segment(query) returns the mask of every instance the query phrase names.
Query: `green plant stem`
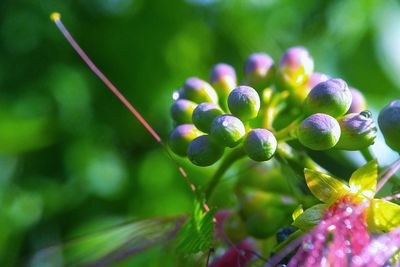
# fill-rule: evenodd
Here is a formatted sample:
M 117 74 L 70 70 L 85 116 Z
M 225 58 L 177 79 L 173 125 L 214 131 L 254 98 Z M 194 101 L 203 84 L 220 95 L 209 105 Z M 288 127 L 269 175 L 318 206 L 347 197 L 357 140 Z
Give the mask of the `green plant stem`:
M 279 143 L 280 142 L 284 142 L 290 140 L 296 139 L 297 137 L 297 136 L 296 132 L 299 125 L 302 120 L 302 117 L 299 117 L 299 118 L 295 120 L 286 127 L 279 131 L 275 133 L 275 136 Z
M 213 193 L 215 188 L 221 179 L 224 174 L 231 165 L 239 159 L 243 157 L 245 153 L 242 147 L 238 147 L 233 150 L 226 156 L 206 187 L 204 193 L 205 191 L 205 197 L 207 200 L 210 199 Z
M 287 246 L 289 244 L 294 240 L 298 238 L 304 234 L 305 233 L 300 230 L 298 230 L 293 233 L 284 241 L 279 244 L 273 249 L 273 253 L 277 253 Z
M 264 114 L 263 125 L 264 128 L 272 130 L 273 128 L 273 122 L 277 115 L 283 110 L 282 106 L 286 99 L 288 98 L 289 94 L 287 91 L 283 91 L 278 94 L 272 95 L 271 99 L 264 110 Z
M 366 161 L 367 162 L 368 162 L 376 158 L 375 156 L 369 147 L 365 148 L 364 148 L 360 150 L 360 151 L 362 155 Z

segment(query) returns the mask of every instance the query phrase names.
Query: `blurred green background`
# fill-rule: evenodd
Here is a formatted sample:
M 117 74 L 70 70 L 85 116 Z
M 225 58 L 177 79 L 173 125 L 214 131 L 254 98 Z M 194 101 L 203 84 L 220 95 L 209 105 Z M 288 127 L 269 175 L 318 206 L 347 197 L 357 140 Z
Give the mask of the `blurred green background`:
M 187 76 L 197 76 L 207 79 L 210 68 L 219 61 L 233 64 L 241 78 L 244 59 L 252 52 L 265 51 L 278 61 L 285 48 L 296 45 L 302 45 L 308 48 L 315 59 L 317 71 L 344 78 L 348 83 L 364 92 L 375 116 L 388 101 L 399 97 L 400 83 L 400 7 L 397 1 L 362 0 L 358 1 L 228 0 L 147 1 L 143 0 L 77 0 L 73 1 L 29 0 L 2 0 L 0 6 L 0 266 L 55 266 L 63 264 L 61 257 L 54 257 L 54 261 L 45 262 L 40 255 L 45 248 L 128 220 L 179 214 L 190 212 L 194 197 L 174 164 L 139 123 L 89 70 L 73 51 L 49 19 L 49 14 L 54 11 L 61 12 L 64 23 L 93 60 L 165 139 L 172 128 L 169 112 L 173 91 L 181 86 Z M 168 255 L 157 249 L 121 263 L 132 266 L 169 266 Z M 212 168 L 200 169 L 181 161 L 198 185 L 209 179 Z M 379 139 L 373 148 L 383 163 L 390 162 L 393 156 Z

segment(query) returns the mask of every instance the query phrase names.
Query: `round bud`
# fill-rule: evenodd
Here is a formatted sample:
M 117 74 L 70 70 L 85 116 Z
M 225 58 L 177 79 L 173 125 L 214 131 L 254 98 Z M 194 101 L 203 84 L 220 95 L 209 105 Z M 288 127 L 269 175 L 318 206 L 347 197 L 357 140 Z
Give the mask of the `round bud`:
M 352 100 L 352 96 L 350 91 L 347 86 L 346 82 L 340 79 L 330 79 L 316 85 L 310 92 L 306 98 L 304 104 L 304 110 L 308 115 L 316 113 L 324 113 L 330 115 L 334 117 L 338 117 L 343 115 L 347 112 L 350 107 Z
M 336 145 L 340 137 L 341 131 L 339 124 L 336 119 L 326 114 L 318 113 L 312 115 L 308 117 L 302 122 L 298 128 L 297 133 L 298 139 L 300 143 L 309 148 L 315 150 L 326 150 L 331 148 Z
M 295 231 L 299 229 L 293 226 L 288 226 L 286 227 L 280 228 L 276 234 L 276 239 L 278 244 L 283 242 L 288 239 L 289 236 L 295 232 Z
M 384 136 L 386 142 L 389 147 L 396 151 L 400 152 L 400 139 L 399 135 L 400 131 L 400 100 L 394 100 L 383 109 L 381 111 L 378 118 L 378 123 L 381 130 Z
M 293 104 L 300 105 L 302 104 L 311 90 L 313 88 L 318 84 L 325 81 L 329 79 L 330 78 L 326 75 L 321 73 L 315 72 L 314 72 L 305 84 L 301 86 L 293 88 L 289 88 L 290 90 L 290 99 L 292 100 Z
M 352 100 L 351 105 L 347 113 L 359 113 L 362 111 L 367 110 L 367 105 L 366 100 L 362 93 L 358 90 L 354 88 L 350 88 L 349 90 L 350 90 L 352 96 Z
M 265 129 L 253 129 L 245 137 L 243 146 L 245 151 L 250 158 L 256 161 L 266 161 L 270 159 L 274 154 L 276 150 L 277 146 L 277 141 L 274 135 L 269 131 Z
M 240 143 L 243 138 L 245 134 L 245 128 L 241 120 L 231 115 L 222 115 L 215 118 L 212 123 L 210 133 L 215 140 L 222 145 L 229 147 L 234 147 Z
M 327 75 L 322 73 L 316 72 L 314 72 L 310 77 L 307 83 L 307 87 L 311 89 L 317 85 L 322 82 L 324 82 L 330 79 L 331 78 Z
M 237 84 L 237 80 L 236 73 L 233 67 L 227 64 L 223 63 L 220 63 L 215 65 L 211 71 L 210 76 L 210 81 L 212 85 L 215 89 L 218 95 L 222 98 L 227 97 L 231 91 L 235 88 Z
M 340 138 L 335 148 L 347 150 L 359 150 L 367 147 L 373 143 L 376 137 L 377 129 L 375 124 L 369 111 L 364 111 L 360 113 L 352 113 L 346 115 L 338 121 L 341 129 L 341 133 Z
M 243 120 L 249 120 L 257 117 L 260 107 L 260 98 L 256 90 L 248 86 L 239 86 L 233 90 L 230 94 L 228 98 L 228 105 L 229 109 L 234 115 Z
M 221 158 L 224 152 L 224 148 L 215 143 L 208 135 L 203 135 L 196 138 L 190 142 L 187 152 L 189 160 L 194 164 L 198 166 L 209 166 L 213 164 Z
M 170 110 L 171 111 L 171 115 L 174 121 L 178 124 L 188 124 L 192 123 L 192 114 L 197 105 L 197 104 L 189 100 L 183 99 L 179 99 L 173 103 Z
M 214 103 L 218 103 L 218 98 L 217 94 L 213 88 L 210 84 L 200 79 L 193 77 L 192 78 L 188 78 L 179 92 L 179 98 L 183 99 L 187 99 L 192 101 L 196 103 L 209 102 Z
M 176 154 L 180 156 L 186 156 L 187 154 L 187 150 L 190 142 L 194 139 L 203 134 L 192 124 L 183 124 L 178 126 L 174 129 L 170 135 L 169 140 L 169 145 L 172 151 Z
M 296 87 L 306 83 L 310 76 L 313 72 L 314 68 L 314 62 L 307 49 L 299 46 L 290 48 L 286 51 L 281 59 L 279 66 L 279 71 L 280 79 L 287 85 L 291 87 Z
M 274 73 L 274 66 L 273 68 L 274 63 L 273 59 L 266 53 L 254 53 L 249 56 L 246 61 L 244 71 L 247 84 L 257 89 L 257 90 L 261 90 L 265 88 L 270 85 L 273 79 Z
M 192 117 L 193 124 L 199 129 L 204 132 L 209 133 L 211 128 L 211 125 L 214 119 L 224 113 L 218 105 L 213 103 L 209 103 L 205 102 L 198 105 L 193 112 Z

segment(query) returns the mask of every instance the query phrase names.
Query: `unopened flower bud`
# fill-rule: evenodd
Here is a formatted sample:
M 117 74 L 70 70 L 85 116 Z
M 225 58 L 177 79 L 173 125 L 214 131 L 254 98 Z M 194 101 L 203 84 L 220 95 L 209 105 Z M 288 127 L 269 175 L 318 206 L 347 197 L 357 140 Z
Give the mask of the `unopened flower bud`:
M 214 66 L 210 74 L 210 80 L 211 84 L 215 89 L 218 95 L 221 99 L 226 99 L 226 98 L 229 94 L 237 85 L 237 80 L 236 73 L 233 67 L 227 64 L 223 63 L 219 63 Z
M 367 147 L 373 143 L 376 137 L 377 128 L 375 124 L 369 111 L 364 111 L 360 113 L 352 113 L 346 115 L 338 121 L 341 129 L 341 133 L 340 138 L 335 148 L 347 150 L 359 150 Z
M 326 75 L 321 73 L 315 72 L 314 72 L 305 84 L 297 87 L 291 88 L 289 88 L 290 94 L 290 98 L 293 104 L 297 105 L 301 105 L 304 101 L 309 93 L 312 89 L 313 88 L 320 83 L 328 80 L 330 78 Z
M 205 102 L 198 105 L 193 112 L 192 117 L 193 124 L 199 129 L 204 132 L 209 133 L 211 128 L 211 125 L 214 119 L 224 113 L 218 105 L 213 103 L 209 103 Z
M 174 121 L 178 124 L 188 124 L 192 123 L 192 114 L 197 105 L 197 104 L 189 100 L 183 99 L 179 99 L 173 103 L 170 110 L 171 111 L 171 115 Z
M 307 87 L 311 89 L 310 90 L 320 83 L 328 80 L 331 78 L 327 75 L 322 73 L 316 72 L 314 72 L 310 77 L 308 81 L 307 82 Z
M 245 77 L 247 84 L 260 91 L 264 89 L 271 84 L 274 76 L 274 62 L 272 58 L 268 54 L 264 53 L 254 53 L 249 56 L 245 64 L 244 73 L 245 73 Z
M 313 72 L 314 68 L 314 62 L 309 53 L 308 50 L 303 47 L 292 47 L 287 50 L 281 59 L 279 67 L 279 74 L 281 79 L 284 83 L 290 87 L 296 87 L 305 84 Z
M 395 100 L 382 109 L 378 118 L 378 123 L 381 130 L 384 136 L 386 142 L 389 147 L 396 151 L 400 152 L 400 100 Z
M 257 117 L 260 107 L 260 98 L 256 90 L 248 86 L 239 86 L 233 90 L 230 94 L 228 98 L 228 105 L 229 109 L 234 115 L 242 120 L 246 121 Z
M 339 124 L 336 119 L 326 114 L 318 113 L 312 115 L 308 117 L 302 122 L 298 128 L 297 133 L 298 139 L 300 143 L 309 148 L 313 150 L 326 150 L 331 148 L 335 146 L 340 138 L 341 130 Z
M 354 88 L 351 88 L 349 89 L 352 95 L 352 102 L 350 107 L 347 113 L 358 113 L 362 111 L 367 110 L 367 103 L 365 98 L 362 93 L 358 90 Z
M 193 77 L 192 78 L 188 78 L 185 82 L 183 87 L 179 90 L 179 98 L 184 99 L 190 100 L 196 103 L 209 102 L 218 104 L 218 97 L 216 92 L 212 86 L 210 84 L 203 80 Z
M 352 100 L 352 96 L 350 91 L 347 86 L 346 82 L 340 79 L 330 79 L 316 85 L 310 92 L 305 100 L 304 105 L 304 110 L 307 115 L 318 113 L 324 113 L 330 115 L 334 117 L 338 117 L 343 115 L 349 110 Z
M 220 144 L 229 147 L 234 147 L 239 144 L 242 140 L 245 134 L 245 128 L 241 120 L 234 116 L 230 115 L 221 115 L 214 119 L 212 123 L 210 133 L 213 138 Z
M 187 151 L 189 143 L 194 139 L 199 136 L 203 134 L 203 133 L 198 130 L 193 124 L 183 124 L 178 126 L 174 129 L 170 135 L 169 140 L 169 145 L 172 151 L 176 154 L 183 157 L 187 155 Z
M 256 161 L 266 161 L 272 158 L 276 150 L 277 146 L 277 141 L 274 135 L 269 131 L 265 129 L 252 129 L 246 136 L 244 140 L 243 146 L 246 153 L 250 158 Z
M 219 160 L 222 156 L 224 152 L 224 148 L 216 143 L 211 139 L 209 135 L 203 135 L 196 138 L 189 144 L 187 152 L 189 160 L 194 164 L 198 166 L 203 166 L 201 167 L 209 166 L 213 164 Z

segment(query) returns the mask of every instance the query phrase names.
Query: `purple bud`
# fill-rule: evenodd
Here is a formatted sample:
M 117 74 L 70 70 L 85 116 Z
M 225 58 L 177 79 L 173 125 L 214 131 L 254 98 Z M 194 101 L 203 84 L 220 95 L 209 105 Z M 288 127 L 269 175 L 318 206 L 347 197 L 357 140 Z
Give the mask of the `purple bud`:
M 247 135 L 244 141 L 243 147 L 247 155 L 252 159 L 256 161 L 266 161 L 270 159 L 275 153 L 277 146 L 277 141 L 274 135 L 269 131 L 265 129 L 252 129 Z
M 323 82 L 324 82 L 331 78 L 327 75 L 322 73 L 316 72 L 314 72 L 310 77 L 307 83 L 307 87 L 311 89 L 320 83 Z
M 254 53 L 249 56 L 245 64 L 245 68 L 244 70 L 247 84 L 257 89 L 257 90 L 261 90 L 267 87 L 272 81 L 274 73 L 274 67 L 273 69 L 274 62 L 272 58 L 268 54 L 264 53 Z
M 183 99 L 178 99 L 171 107 L 171 115 L 174 121 L 178 124 L 192 123 L 192 114 L 197 105 L 197 104 L 189 100 Z
M 179 98 L 183 99 L 187 99 L 192 101 L 196 103 L 209 102 L 214 103 L 218 103 L 218 98 L 217 94 L 210 84 L 198 78 L 192 77 L 186 80 L 183 87 L 179 92 Z
M 379 114 L 378 121 L 379 127 L 383 134 L 386 142 L 389 147 L 396 151 L 400 152 L 400 100 L 394 100 L 389 104 L 382 109 Z
M 309 78 L 313 72 L 314 68 L 314 62 L 309 53 L 308 50 L 303 47 L 297 46 L 299 47 L 293 47 L 288 49 L 285 53 L 281 59 L 279 67 L 279 71 L 281 78 L 285 84 L 295 87 L 304 84 Z
M 189 160 L 194 164 L 198 166 L 203 166 L 201 167 L 209 166 L 213 164 L 221 158 L 224 152 L 224 147 L 223 147 L 216 143 L 207 135 L 203 135 L 196 138 L 189 144 L 187 152 Z
M 199 104 L 193 112 L 192 117 L 193 124 L 199 129 L 204 132 L 209 133 L 210 131 L 211 125 L 213 120 L 224 113 L 219 106 L 213 103 L 208 103 L 207 102 Z
M 350 107 L 347 113 L 358 113 L 362 111 L 367 109 L 367 105 L 366 100 L 362 93 L 358 90 L 354 88 L 350 88 L 350 90 L 352 97 L 352 102 Z
M 227 64 L 223 63 L 220 63 L 215 65 L 211 71 L 210 76 L 210 81 L 212 85 L 215 89 L 221 101 L 224 101 L 229 94 L 237 85 L 237 80 L 236 73 L 233 67 Z
M 192 124 L 183 124 L 178 126 L 174 129 L 170 135 L 169 140 L 169 145 L 172 151 L 176 154 L 180 156 L 186 156 L 187 151 L 189 143 L 194 139 L 203 134 Z
M 217 117 L 213 120 L 210 133 L 213 138 L 220 144 L 229 147 L 234 147 L 239 144 L 242 140 L 245 134 L 245 128 L 241 120 L 234 116 L 225 114 Z
M 229 109 L 232 113 L 232 114 L 245 121 L 256 118 L 260 109 L 260 98 L 256 90 L 248 86 L 239 86 L 232 91 L 229 95 L 228 100 L 228 105 Z

